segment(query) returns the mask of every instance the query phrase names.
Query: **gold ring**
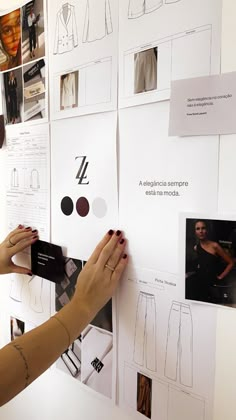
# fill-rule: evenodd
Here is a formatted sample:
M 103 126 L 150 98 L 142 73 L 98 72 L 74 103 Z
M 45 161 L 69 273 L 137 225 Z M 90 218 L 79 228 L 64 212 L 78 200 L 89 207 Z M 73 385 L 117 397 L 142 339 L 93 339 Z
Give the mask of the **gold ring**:
M 8 241 L 10 245 L 10 247 L 12 247 L 16 245 L 12 243 L 10 239 L 8 239 Z
M 113 272 L 115 271 L 115 268 L 111 267 L 109 264 L 105 264 L 105 268 L 107 268 Z

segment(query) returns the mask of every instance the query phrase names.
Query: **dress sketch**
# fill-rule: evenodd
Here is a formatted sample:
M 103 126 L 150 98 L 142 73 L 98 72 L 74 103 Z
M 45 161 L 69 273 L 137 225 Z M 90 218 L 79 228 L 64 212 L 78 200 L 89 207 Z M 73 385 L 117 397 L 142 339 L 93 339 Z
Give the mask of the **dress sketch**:
M 78 40 L 77 27 L 75 13 L 75 7 L 69 3 L 65 3 L 57 13 L 55 34 L 54 49 L 54 54 L 63 54 L 71 51 L 78 46 Z
M 103 38 L 113 32 L 111 12 L 109 0 L 87 0 L 86 9 L 85 21 L 84 25 L 83 38 L 83 42 L 92 42 Z

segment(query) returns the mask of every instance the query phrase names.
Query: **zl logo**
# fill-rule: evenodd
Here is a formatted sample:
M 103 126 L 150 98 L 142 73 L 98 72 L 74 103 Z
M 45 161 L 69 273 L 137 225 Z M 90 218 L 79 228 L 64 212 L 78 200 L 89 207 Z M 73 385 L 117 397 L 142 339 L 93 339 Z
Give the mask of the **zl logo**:
M 75 160 L 80 159 L 81 161 L 81 163 L 77 174 L 76 179 L 78 179 L 78 184 L 81 185 L 88 185 L 89 183 L 89 181 L 86 182 L 87 178 L 88 178 L 86 172 L 89 164 L 90 163 L 86 161 L 87 157 L 85 156 L 79 156 L 75 158 Z

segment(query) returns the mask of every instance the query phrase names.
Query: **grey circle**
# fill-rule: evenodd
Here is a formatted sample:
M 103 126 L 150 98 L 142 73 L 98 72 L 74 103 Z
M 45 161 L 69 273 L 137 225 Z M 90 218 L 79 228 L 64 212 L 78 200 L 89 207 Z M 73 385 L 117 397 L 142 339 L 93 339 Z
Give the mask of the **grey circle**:
M 99 197 L 95 199 L 92 204 L 92 210 L 94 214 L 97 218 L 104 218 L 106 216 L 107 212 L 107 206 L 106 201 L 102 198 Z

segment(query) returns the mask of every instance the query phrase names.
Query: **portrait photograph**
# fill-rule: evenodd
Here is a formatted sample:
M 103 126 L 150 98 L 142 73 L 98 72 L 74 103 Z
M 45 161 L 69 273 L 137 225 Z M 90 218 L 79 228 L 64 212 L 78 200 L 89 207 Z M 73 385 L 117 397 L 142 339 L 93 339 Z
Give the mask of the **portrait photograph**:
M 236 307 L 236 221 L 229 220 L 199 219 L 186 218 L 186 225 L 185 267 L 185 298 L 192 300 L 214 304 Z

